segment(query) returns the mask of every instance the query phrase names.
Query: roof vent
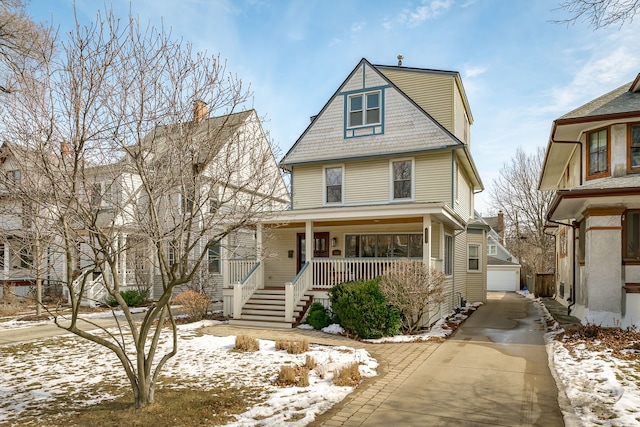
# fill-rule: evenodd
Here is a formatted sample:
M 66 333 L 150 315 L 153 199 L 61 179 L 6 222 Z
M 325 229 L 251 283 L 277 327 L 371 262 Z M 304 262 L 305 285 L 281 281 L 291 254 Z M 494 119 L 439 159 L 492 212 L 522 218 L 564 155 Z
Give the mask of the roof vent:
M 402 66 L 402 61 L 404 58 L 405 57 L 401 54 L 400 53 L 397 57 L 398 61 L 398 66 Z

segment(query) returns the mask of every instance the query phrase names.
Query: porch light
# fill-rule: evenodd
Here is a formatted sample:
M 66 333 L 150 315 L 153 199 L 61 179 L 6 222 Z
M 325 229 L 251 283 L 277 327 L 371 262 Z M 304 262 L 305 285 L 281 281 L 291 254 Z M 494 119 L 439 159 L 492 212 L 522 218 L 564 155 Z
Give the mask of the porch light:
M 337 245 L 337 237 L 333 237 L 331 240 L 331 246 L 334 247 Z

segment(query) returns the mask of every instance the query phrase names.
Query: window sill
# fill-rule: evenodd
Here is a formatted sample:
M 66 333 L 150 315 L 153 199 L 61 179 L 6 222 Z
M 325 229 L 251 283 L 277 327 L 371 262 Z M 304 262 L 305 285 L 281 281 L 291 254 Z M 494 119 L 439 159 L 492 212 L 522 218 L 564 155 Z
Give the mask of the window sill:
M 608 177 L 611 175 L 609 171 L 605 171 L 607 172 L 604 172 L 592 175 L 588 175 L 586 176 L 586 180 L 590 180 Z

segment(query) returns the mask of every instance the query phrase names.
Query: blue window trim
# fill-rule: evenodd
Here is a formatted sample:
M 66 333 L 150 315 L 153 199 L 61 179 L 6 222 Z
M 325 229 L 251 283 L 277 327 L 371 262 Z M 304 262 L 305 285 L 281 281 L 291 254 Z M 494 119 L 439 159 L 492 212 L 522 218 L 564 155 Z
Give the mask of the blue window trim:
M 372 87 L 348 91 L 340 93 L 343 97 L 344 101 L 343 122 L 343 134 L 345 139 L 384 134 L 385 122 L 385 90 L 391 86 L 388 85 Z M 349 96 L 356 94 L 374 92 L 379 90 L 381 94 L 380 109 L 381 120 L 379 124 L 354 127 L 348 127 L 348 102 Z M 359 131 L 364 129 L 370 129 L 372 132 L 362 135 L 356 135 L 354 131 L 358 130 Z

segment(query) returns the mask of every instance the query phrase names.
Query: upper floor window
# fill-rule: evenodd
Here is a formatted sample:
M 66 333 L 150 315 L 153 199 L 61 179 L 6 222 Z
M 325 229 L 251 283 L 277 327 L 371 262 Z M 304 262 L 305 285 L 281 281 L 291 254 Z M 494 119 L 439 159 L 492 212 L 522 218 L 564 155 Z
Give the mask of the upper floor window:
M 324 169 L 325 193 L 325 203 L 342 203 L 343 183 L 343 167 L 328 167 Z
M 588 177 L 597 177 L 606 175 L 609 170 L 609 154 L 608 129 L 604 128 L 587 134 L 587 155 Z
M 348 127 L 353 127 L 377 124 L 381 122 L 381 91 L 376 91 L 374 92 L 364 93 L 352 95 L 348 97 Z
M 481 271 L 480 262 L 480 245 L 474 244 L 468 245 L 468 271 L 472 271 L 477 272 Z
M 404 160 L 400 161 L 392 161 L 391 163 L 393 187 L 393 199 L 408 199 L 412 198 L 412 179 L 413 173 L 412 160 Z
M 493 256 L 497 255 L 497 245 L 493 244 L 489 244 L 487 250 L 487 255 L 492 256 Z
M 640 124 L 636 123 L 637 124 L 630 124 L 627 131 L 628 139 L 628 170 L 640 171 Z

